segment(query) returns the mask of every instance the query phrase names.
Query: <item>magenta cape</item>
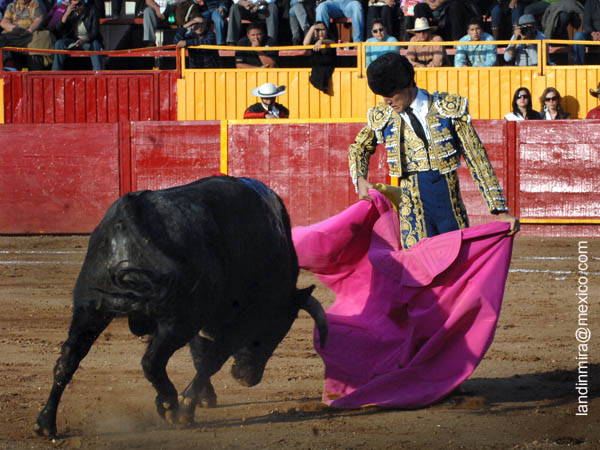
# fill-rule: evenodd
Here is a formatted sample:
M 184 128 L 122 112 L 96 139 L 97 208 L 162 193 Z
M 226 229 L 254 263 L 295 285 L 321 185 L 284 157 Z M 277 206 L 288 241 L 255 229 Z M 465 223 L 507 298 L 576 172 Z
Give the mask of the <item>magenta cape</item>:
M 353 408 L 371 404 L 391 407 L 414 408 L 431 404 L 449 393 L 472 373 L 492 343 L 500 311 L 512 250 L 512 237 L 507 237 L 508 223 L 496 222 L 447 233 L 423 240 L 407 251 L 401 250 L 399 238 L 399 221 L 395 210 L 383 195 L 374 190 L 370 192 L 373 202 L 360 201 L 339 214 L 315 225 L 294 228 L 293 237 L 301 267 L 311 271 L 336 294 L 336 301 L 326 312 L 329 324 L 329 336 L 325 348 L 321 350 L 315 333 L 315 347 L 324 361 L 326 382 L 323 402 L 337 407 Z

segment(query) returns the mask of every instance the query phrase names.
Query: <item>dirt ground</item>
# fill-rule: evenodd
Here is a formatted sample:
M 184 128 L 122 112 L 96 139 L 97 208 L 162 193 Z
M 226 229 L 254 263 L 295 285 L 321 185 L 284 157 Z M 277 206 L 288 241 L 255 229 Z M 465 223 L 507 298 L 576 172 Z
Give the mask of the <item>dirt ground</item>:
M 578 275 L 578 239 L 517 238 L 496 339 L 477 371 L 453 395 L 430 407 L 417 410 L 390 410 L 374 408 L 355 410 L 334 410 L 320 403 L 324 366 L 312 347 L 312 320 L 303 312 L 268 364 L 262 383 L 250 389 L 237 384 L 229 374 L 230 362 L 213 379 L 219 405 L 214 409 L 197 409 L 195 426 L 179 430 L 161 421 L 154 409 L 154 391 L 144 378 L 140 366 L 145 341 L 130 334 L 125 319 L 113 322 L 92 348 L 66 390 L 59 410 L 57 439 L 53 441 L 32 435 L 33 424 L 50 391 L 52 370 L 70 321 L 71 292 L 87 247 L 87 236 L 57 236 L 15 237 L 0 236 L 0 350 L 0 449 L 290 449 L 562 449 L 600 449 L 600 418 L 598 341 L 600 337 L 600 257 L 600 240 L 588 240 L 589 328 L 591 332 L 588 366 L 588 416 L 575 416 L 580 402 L 575 387 L 577 381 Z M 167 369 L 177 388 L 182 390 L 194 374 L 187 348 L 177 351 Z M 320 284 L 315 295 L 326 307 L 333 302 L 333 295 Z M 317 282 L 311 274 L 302 273 L 300 285 Z

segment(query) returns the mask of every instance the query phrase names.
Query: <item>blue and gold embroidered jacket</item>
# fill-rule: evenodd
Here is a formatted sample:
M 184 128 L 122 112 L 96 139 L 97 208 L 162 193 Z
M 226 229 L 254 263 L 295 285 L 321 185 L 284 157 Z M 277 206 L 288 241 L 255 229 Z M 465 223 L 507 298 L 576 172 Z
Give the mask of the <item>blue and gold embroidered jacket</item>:
M 431 138 L 428 150 L 409 124 L 387 104 L 382 102 L 368 111 L 368 124 L 359 132 L 349 150 L 349 163 L 351 176 L 356 188 L 359 175 L 367 178 L 369 160 L 379 143 L 385 144 L 390 176 L 401 178 L 416 172 L 435 170 L 443 174 L 455 171 L 460 165 L 460 155 L 462 154 L 473 177 L 491 213 L 508 211 L 502 189 L 499 184 L 484 147 L 473 126 L 468 111 L 468 100 L 456 94 L 452 94 L 436 92 L 429 96 L 429 106 L 426 121 Z

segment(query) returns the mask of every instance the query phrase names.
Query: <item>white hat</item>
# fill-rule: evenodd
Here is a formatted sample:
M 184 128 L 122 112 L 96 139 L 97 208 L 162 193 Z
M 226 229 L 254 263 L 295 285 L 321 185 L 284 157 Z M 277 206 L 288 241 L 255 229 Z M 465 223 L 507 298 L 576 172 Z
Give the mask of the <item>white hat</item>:
M 272 83 L 266 83 L 252 90 L 251 93 L 254 96 L 264 98 L 271 98 L 279 96 L 285 94 L 286 86 L 276 86 Z
M 437 30 L 438 26 L 431 26 L 428 21 L 425 17 L 415 18 L 415 25 L 413 29 L 409 29 L 408 31 L 413 34 L 418 32 L 427 31 L 429 30 L 433 31 Z

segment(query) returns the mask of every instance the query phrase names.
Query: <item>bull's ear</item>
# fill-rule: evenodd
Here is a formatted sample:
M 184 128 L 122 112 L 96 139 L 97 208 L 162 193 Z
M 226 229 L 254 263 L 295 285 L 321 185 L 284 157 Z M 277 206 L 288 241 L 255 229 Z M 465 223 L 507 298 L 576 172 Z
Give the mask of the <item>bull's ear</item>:
M 316 324 L 319 334 L 320 347 L 323 348 L 325 346 L 328 334 L 328 325 L 327 318 L 325 312 L 319 302 L 311 295 L 309 295 L 304 304 L 300 306 L 302 310 L 303 309 L 309 313 L 314 320 Z

